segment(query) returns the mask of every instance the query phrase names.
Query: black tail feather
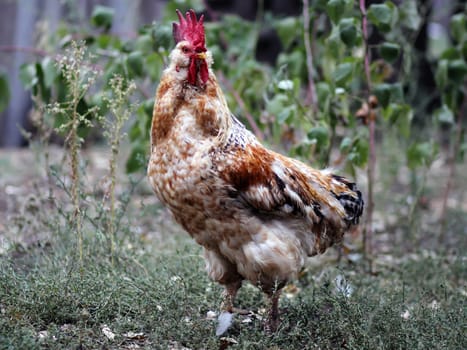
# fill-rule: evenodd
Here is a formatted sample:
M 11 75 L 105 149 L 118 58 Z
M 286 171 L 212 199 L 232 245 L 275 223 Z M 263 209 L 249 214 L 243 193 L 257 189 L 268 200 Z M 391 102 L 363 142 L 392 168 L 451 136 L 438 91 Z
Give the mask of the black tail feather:
M 347 216 L 346 221 L 350 224 L 355 225 L 359 223 L 359 219 L 363 213 L 364 203 L 361 191 L 358 190 L 355 183 L 349 181 L 345 178 L 337 175 L 333 175 L 334 178 L 340 182 L 346 185 L 347 187 L 352 193 L 335 194 L 335 196 L 340 202 L 344 208 Z

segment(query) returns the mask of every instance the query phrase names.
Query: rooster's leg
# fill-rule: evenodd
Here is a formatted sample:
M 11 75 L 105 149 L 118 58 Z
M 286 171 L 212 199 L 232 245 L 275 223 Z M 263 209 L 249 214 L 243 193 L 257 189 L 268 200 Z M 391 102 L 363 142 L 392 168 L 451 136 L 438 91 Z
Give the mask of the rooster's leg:
M 220 336 L 224 334 L 231 326 L 233 321 L 233 316 L 234 312 L 238 312 L 238 310 L 234 308 L 233 304 L 238 291 L 241 286 L 242 282 L 241 280 L 231 283 L 225 285 L 225 289 L 223 293 L 223 301 L 221 305 L 221 312 L 218 318 L 218 324 L 216 330 L 216 336 Z
M 234 306 L 233 306 L 235 298 L 240 287 L 241 287 L 242 281 L 238 281 L 225 285 L 225 289 L 223 293 L 223 300 L 221 306 L 221 312 L 227 312 L 231 313 L 235 312 Z
M 279 315 L 278 306 L 281 290 L 279 289 L 280 290 L 276 290 L 270 294 L 268 292 L 269 303 L 270 301 L 270 306 L 266 322 L 265 327 L 266 332 L 270 334 L 275 332 L 277 329 L 279 325 Z

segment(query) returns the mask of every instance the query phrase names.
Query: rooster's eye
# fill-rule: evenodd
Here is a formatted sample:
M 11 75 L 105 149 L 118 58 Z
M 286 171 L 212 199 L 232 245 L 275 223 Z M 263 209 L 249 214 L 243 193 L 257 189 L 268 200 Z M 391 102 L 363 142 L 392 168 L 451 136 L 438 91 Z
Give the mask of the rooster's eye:
M 185 47 L 182 47 L 182 52 L 184 53 L 188 53 L 190 51 L 187 47 L 183 46 Z

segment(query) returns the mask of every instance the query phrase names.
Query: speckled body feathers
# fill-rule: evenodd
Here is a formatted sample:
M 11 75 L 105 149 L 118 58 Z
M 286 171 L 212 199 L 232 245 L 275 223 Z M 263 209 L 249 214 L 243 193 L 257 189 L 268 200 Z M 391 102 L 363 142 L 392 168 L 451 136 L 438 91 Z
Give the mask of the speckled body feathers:
M 157 91 L 152 125 L 151 140 L 152 145 L 148 173 L 150 182 L 160 200 L 170 209 L 174 217 L 197 242 L 204 247 L 208 273 L 212 279 L 226 285 L 247 279 L 267 293 L 295 277 L 302 268 L 308 256 L 323 252 L 330 246 L 340 241 L 346 230 L 357 223 L 363 209 L 361 194 L 351 182 L 328 171 L 318 171 L 296 160 L 291 159 L 266 149 L 230 112 L 222 92 L 211 69 L 206 84 L 191 85 L 186 83 L 186 67 L 176 65 L 177 59 L 172 56 L 172 64 L 165 71 Z

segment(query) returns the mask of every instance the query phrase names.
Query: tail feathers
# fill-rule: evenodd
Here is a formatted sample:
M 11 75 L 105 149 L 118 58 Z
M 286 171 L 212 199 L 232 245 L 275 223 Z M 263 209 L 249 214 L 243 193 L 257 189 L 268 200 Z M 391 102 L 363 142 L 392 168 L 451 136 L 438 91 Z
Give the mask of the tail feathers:
M 355 183 L 351 182 L 345 178 L 337 175 L 333 175 L 333 178 L 345 186 L 346 190 L 339 193 L 334 193 L 334 195 L 339 201 L 343 206 L 346 213 L 346 217 L 345 220 L 350 224 L 354 225 L 358 224 L 360 218 L 363 212 L 364 203 L 361 192 L 357 188 Z

